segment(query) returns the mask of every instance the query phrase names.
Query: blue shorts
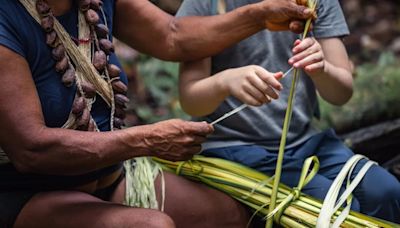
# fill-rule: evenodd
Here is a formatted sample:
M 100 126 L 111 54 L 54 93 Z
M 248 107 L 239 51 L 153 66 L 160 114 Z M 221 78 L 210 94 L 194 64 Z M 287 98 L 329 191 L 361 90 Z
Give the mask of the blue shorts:
M 302 192 L 309 195 L 317 198 L 323 200 L 329 189 L 333 181 L 349 158 L 355 154 L 347 148 L 331 129 L 315 135 L 304 143 L 292 149 L 285 151 L 281 182 L 291 187 L 297 186 L 304 161 L 311 156 L 316 155 L 320 162 L 320 168 L 318 173 L 308 185 L 304 187 Z M 368 215 L 400 223 L 400 184 L 398 180 L 387 171 L 379 166 L 373 166 L 368 172 L 354 192 L 355 199 L 353 200 L 352 209 Z M 271 176 L 275 173 L 275 168 L 277 159 L 278 151 L 271 151 L 256 145 L 245 145 L 211 149 L 201 152 L 205 156 L 222 158 L 229 160 L 245 165 Z M 354 174 L 355 176 L 367 160 L 363 160 L 357 165 Z

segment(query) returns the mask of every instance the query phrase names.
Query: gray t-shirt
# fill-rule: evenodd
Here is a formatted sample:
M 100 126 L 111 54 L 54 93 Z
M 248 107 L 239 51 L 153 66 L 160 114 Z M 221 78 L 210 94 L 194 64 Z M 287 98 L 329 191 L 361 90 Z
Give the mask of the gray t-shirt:
M 203 149 L 217 148 L 222 147 L 254 144 L 262 146 L 270 150 L 276 150 L 279 146 L 287 103 L 292 79 L 291 75 L 280 80 L 284 87 L 279 99 L 259 107 L 251 107 L 244 110 L 215 125 L 215 133 L 209 137 L 208 141 L 203 145 Z M 285 71 L 291 68 L 287 61 L 292 55 L 291 49 L 298 35 L 288 32 L 272 32 L 264 30 L 246 39 L 217 55 L 212 57 L 212 74 L 231 68 L 235 68 L 250 65 L 259 65 L 271 72 Z M 302 71 L 297 86 L 290 131 L 287 140 L 287 148 L 293 147 L 303 142 L 319 131 L 312 125 L 312 119 L 318 112 L 318 104 L 316 92 L 313 81 Z M 314 25 L 313 34 L 316 38 L 342 37 L 349 34 L 343 13 L 337 0 L 319 0 L 318 17 Z M 215 14 L 213 8 L 213 0 L 185 0 L 177 13 L 177 17 L 188 16 L 206 16 Z M 229 97 L 219 106 L 215 112 L 201 119 L 211 122 L 224 114 L 241 105 L 241 102 L 233 97 Z M 227 12 L 239 7 L 260 1 L 254 0 L 226 0 Z

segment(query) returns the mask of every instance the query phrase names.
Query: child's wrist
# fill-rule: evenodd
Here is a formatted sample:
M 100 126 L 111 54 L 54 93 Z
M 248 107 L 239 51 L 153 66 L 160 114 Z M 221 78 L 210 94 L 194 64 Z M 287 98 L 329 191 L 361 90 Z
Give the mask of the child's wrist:
M 227 77 L 229 77 L 230 71 L 229 69 L 224 71 L 217 75 L 216 80 L 216 86 L 217 91 L 219 91 L 220 96 L 224 98 L 230 95 L 229 81 Z

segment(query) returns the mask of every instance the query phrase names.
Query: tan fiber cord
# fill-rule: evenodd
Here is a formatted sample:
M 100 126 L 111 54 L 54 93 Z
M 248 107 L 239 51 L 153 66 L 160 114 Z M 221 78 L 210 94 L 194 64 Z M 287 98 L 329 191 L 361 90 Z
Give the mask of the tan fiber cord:
M 69 34 L 57 20 L 55 20 L 54 28 L 61 41 L 64 45 L 69 56 L 76 67 L 77 72 L 82 72 L 76 76 L 83 77 L 87 80 L 94 85 L 98 94 L 103 98 L 108 105 L 110 105 L 112 99 L 109 84 L 105 81 L 104 81 L 92 64 L 90 59 L 83 53 L 81 53 L 79 49 L 71 39 Z M 34 19 L 40 24 L 40 17 L 36 10 L 35 5 L 37 0 L 19 0 L 25 7 Z M 85 27 L 84 25 L 79 27 Z

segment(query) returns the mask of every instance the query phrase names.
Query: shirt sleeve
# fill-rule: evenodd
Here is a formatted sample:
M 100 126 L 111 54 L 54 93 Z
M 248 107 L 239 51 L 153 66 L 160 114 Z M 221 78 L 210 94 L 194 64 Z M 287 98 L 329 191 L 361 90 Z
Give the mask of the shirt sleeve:
M 212 15 L 212 9 L 211 4 L 212 0 L 184 0 L 179 9 L 176 15 L 176 17 L 193 16 L 208 16 Z
M 11 17 L 10 13 L 5 12 L 4 8 L 0 8 L 0 45 L 1 45 L 11 50 L 24 57 L 26 57 L 24 46 L 20 35 L 17 30 L 18 26 L 14 23 L 14 21 Z
M 318 17 L 314 25 L 313 31 L 315 38 L 322 38 L 341 37 L 349 35 L 349 30 L 342 10 L 338 0 L 320 0 L 317 12 L 318 13 Z

